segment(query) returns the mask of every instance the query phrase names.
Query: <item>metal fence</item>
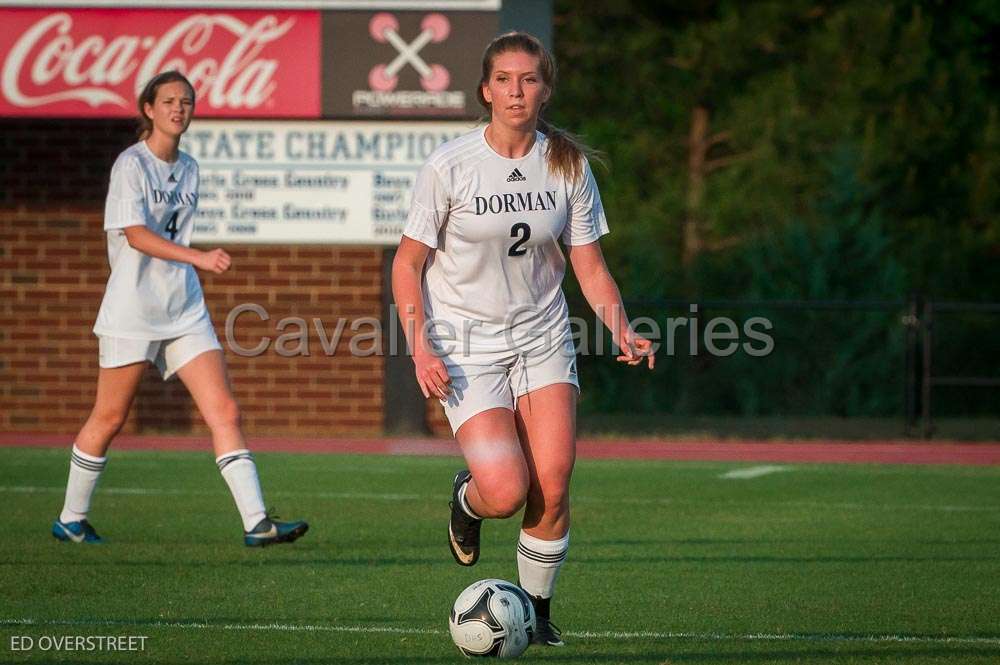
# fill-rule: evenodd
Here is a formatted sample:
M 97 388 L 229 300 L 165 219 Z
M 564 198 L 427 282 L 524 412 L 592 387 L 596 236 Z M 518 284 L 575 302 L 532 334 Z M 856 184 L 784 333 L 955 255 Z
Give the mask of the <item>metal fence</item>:
M 1000 313 L 1000 303 L 950 302 L 936 302 L 914 298 L 910 304 L 910 313 L 907 320 L 910 331 L 907 338 L 914 338 L 908 345 L 909 371 L 915 373 L 919 363 L 920 373 L 919 427 L 922 437 L 929 438 L 933 435 L 932 408 L 936 388 L 1000 388 L 1000 373 L 991 352 L 998 348 L 993 335 Z M 949 341 L 948 336 L 941 334 L 942 321 L 962 315 L 975 315 L 982 330 L 964 334 L 958 341 L 960 348 L 951 345 L 949 356 L 958 356 L 961 362 L 945 368 L 946 374 L 937 374 L 935 360 L 942 355 L 940 340 Z M 908 401 L 907 426 L 911 432 L 917 427 L 917 408 Z M 916 399 L 916 376 L 908 376 L 910 401 Z M 984 344 L 980 350 L 975 347 L 976 340 Z M 972 324 L 967 320 L 964 327 L 967 332 Z M 976 362 L 985 355 L 985 362 Z M 967 371 L 971 373 L 951 373 Z
M 774 354 L 768 363 L 748 362 L 735 358 L 708 358 L 690 352 L 691 337 L 682 335 L 658 380 L 632 373 L 629 380 L 637 393 L 653 390 L 659 402 L 650 408 L 673 412 L 702 408 L 706 404 L 738 414 L 784 415 L 774 404 L 782 403 L 788 414 L 849 415 L 853 412 L 902 419 L 906 434 L 930 438 L 935 431 L 932 414 L 938 401 L 952 410 L 963 403 L 946 390 L 1000 388 L 1000 349 L 987 334 L 999 323 L 1000 303 L 939 302 L 916 296 L 897 300 L 781 300 L 679 299 L 636 300 L 625 302 L 631 318 L 648 317 L 667 327 L 669 317 L 690 317 L 702 330 L 711 318 L 729 316 L 738 321 L 760 316 L 773 322 Z M 613 370 L 605 363 L 594 363 L 588 370 L 594 373 L 606 372 L 602 385 L 614 386 Z M 613 391 L 598 408 L 612 410 L 619 406 L 611 403 L 621 391 Z M 585 303 L 571 303 L 571 310 L 581 317 L 587 311 Z M 986 401 L 989 415 L 997 414 Z

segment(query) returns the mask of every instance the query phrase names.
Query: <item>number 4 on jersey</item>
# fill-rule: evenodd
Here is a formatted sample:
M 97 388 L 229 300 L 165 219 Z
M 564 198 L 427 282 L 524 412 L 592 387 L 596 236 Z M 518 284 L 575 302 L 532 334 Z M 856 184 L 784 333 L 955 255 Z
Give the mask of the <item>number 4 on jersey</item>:
M 170 218 L 167 223 L 165 229 L 170 235 L 170 240 L 174 241 L 178 232 L 177 221 L 179 211 L 175 211 Z
M 510 237 L 519 239 L 515 243 L 511 245 L 508 251 L 508 255 L 514 257 L 523 255 L 527 253 L 527 249 L 520 247 L 530 239 L 531 231 L 531 227 L 526 223 L 520 222 L 514 224 L 511 228 Z

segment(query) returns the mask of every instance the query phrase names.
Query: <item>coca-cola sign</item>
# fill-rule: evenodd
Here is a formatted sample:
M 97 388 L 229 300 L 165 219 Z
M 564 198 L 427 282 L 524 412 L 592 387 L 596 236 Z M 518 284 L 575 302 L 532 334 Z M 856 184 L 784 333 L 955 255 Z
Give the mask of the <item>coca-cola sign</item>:
M 0 22 L 5 26 L 0 37 L 0 116 L 110 117 L 135 115 L 135 99 L 147 80 L 161 71 L 176 69 L 186 74 L 197 90 L 197 115 L 221 117 L 318 117 L 320 113 L 320 13 L 308 11 L 58 10 L 1 9 Z

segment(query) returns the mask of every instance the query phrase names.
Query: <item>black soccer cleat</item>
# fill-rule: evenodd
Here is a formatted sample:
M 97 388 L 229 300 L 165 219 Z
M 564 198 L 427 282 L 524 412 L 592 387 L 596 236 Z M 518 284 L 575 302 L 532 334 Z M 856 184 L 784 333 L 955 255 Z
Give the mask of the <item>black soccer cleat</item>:
M 310 527 L 305 521 L 283 522 L 273 519 L 277 516 L 269 515 L 262 519 L 250 532 L 244 532 L 244 544 L 248 547 L 263 547 L 273 544 L 293 542 L 306 533 Z
M 536 624 L 535 629 L 531 637 L 531 644 L 558 647 L 566 646 L 561 637 L 561 630 L 551 622 L 549 617 L 551 598 L 543 598 L 534 596 L 527 594 L 530 598 L 535 611 L 536 619 Z
M 536 627 L 531 640 L 532 644 L 556 647 L 566 646 L 561 637 L 561 631 L 548 618 L 536 617 Z
M 471 479 L 471 473 L 467 470 L 461 470 L 456 475 L 453 482 L 452 500 L 449 504 L 451 511 L 449 526 L 449 541 L 450 551 L 458 564 L 464 566 L 472 566 L 478 561 L 480 550 L 480 531 L 482 520 L 470 517 L 461 507 L 458 494 L 461 487 Z

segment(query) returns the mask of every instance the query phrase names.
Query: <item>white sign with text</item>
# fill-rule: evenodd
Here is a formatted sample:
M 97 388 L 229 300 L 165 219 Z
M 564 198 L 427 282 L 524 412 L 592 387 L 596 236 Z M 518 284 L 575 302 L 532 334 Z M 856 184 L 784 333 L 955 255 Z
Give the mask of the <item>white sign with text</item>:
M 398 244 L 418 169 L 437 146 L 475 128 L 471 122 L 442 122 L 230 121 L 196 120 L 183 138 L 181 147 L 199 162 L 201 181 L 193 242 L 372 244 Z

